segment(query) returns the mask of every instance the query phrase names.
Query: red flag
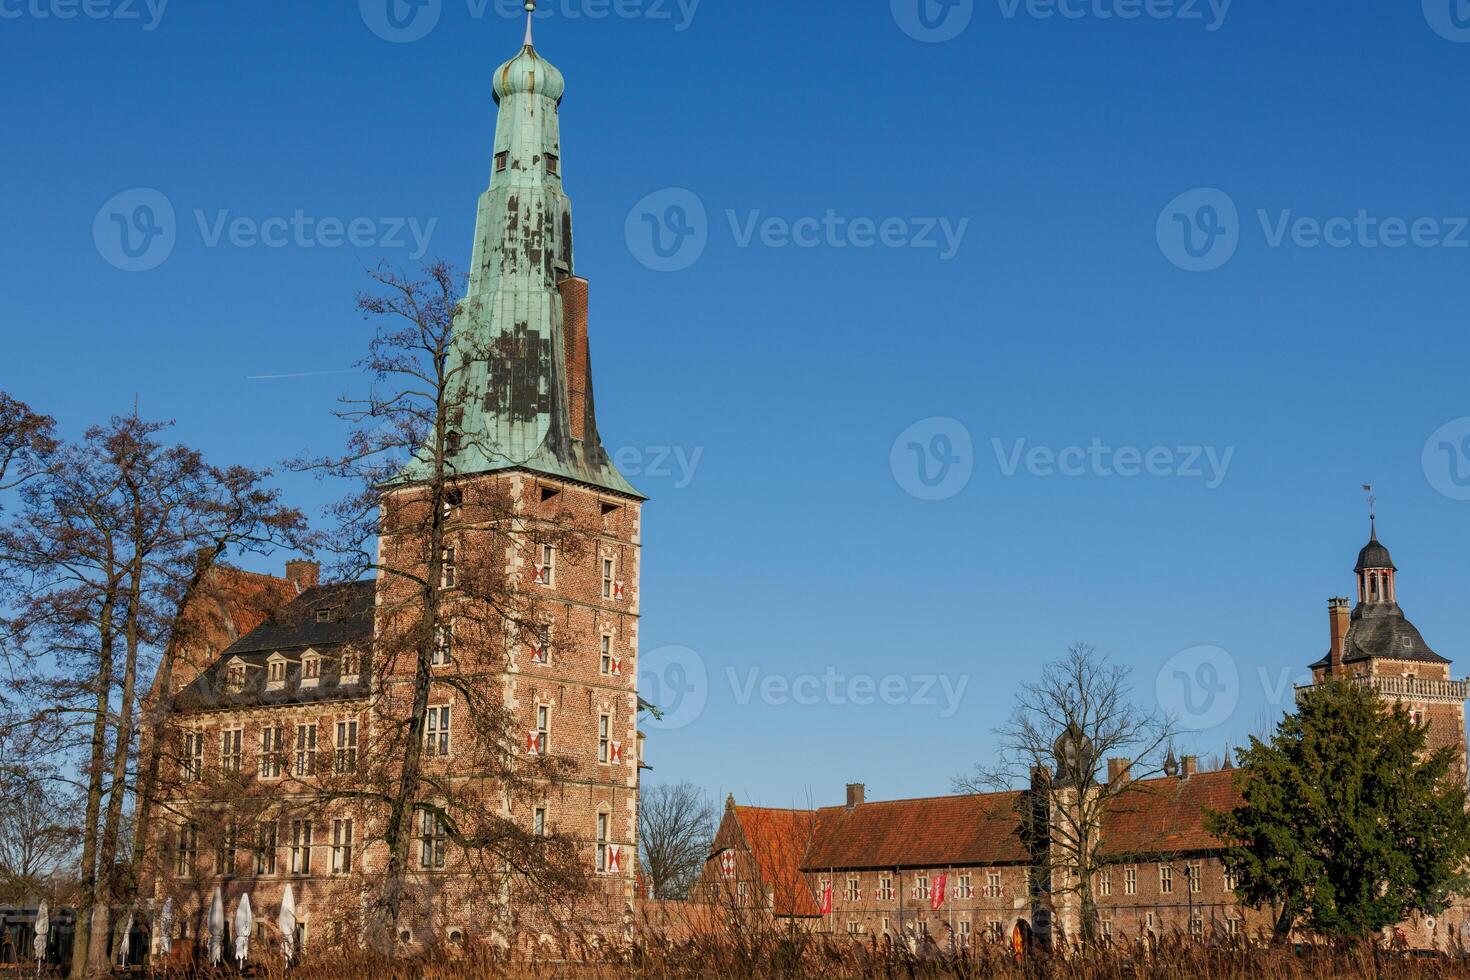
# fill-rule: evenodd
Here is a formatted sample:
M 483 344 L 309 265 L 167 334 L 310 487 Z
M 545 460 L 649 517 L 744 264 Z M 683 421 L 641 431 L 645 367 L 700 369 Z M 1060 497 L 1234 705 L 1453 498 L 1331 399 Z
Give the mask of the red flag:
M 942 907 L 945 901 L 945 896 L 947 881 L 947 873 L 941 873 L 935 877 L 931 894 L 931 910 L 935 911 L 939 911 Z
M 820 914 L 825 915 L 832 913 L 833 901 L 832 885 L 830 881 L 826 881 L 822 883 L 822 894 L 820 910 Z

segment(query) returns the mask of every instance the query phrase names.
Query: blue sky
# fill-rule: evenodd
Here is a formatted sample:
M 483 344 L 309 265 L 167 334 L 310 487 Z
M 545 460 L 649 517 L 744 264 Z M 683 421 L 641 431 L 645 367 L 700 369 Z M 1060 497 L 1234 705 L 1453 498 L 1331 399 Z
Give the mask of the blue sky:
M 643 647 L 647 683 L 708 678 L 671 727 L 650 728 L 651 775 L 762 803 L 837 802 L 845 781 L 866 781 L 871 799 L 938 793 L 989 750 L 1020 683 L 1080 639 L 1133 666 L 1140 701 L 1185 705 L 1178 671 L 1195 686 L 1186 748 L 1214 754 L 1290 702 L 1289 683 L 1326 650 L 1326 598 L 1347 593 L 1367 523 L 1360 483 L 1376 482 L 1382 532 L 1401 569 L 1400 598 L 1433 647 L 1463 662 L 1470 468 L 1466 91 L 1470 84 L 1470 9 L 1460 0 L 1393 4 L 979 0 L 917 14 L 914 0 L 799 3 L 553 0 L 537 28 L 538 48 L 567 74 L 563 167 L 576 210 L 578 271 L 592 279 L 592 333 L 602 434 L 646 493 Z M 331 409 L 366 338 L 352 304 L 366 265 L 427 255 L 468 262 L 475 201 L 490 173 L 491 71 L 517 47 L 522 27 L 502 0 L 440 0 L 394 28 L 374 2 L 325 4 L 0 0 L 0 79 L 8 90 L 0 270 L 6 347 L 0 386 L 59 418 L 69 434 L 134 402 L 219 460 L 263 466 L 341 443 Z M 163 228 L 159 196 L 173 212 L 171 249 L 135 259 L 120 251 L 111 214 Z M 318 508 L 324 490 L 308 477 L 281 476 L 294 501 Z

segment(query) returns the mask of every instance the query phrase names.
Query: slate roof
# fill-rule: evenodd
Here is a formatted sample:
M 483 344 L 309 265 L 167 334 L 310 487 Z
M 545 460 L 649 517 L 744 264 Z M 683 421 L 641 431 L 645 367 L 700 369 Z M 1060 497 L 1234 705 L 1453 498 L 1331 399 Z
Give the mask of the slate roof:
M 1388 569 L 1397 570 L 1387 548 L 1376 538 L 1376 528 L 1368 544 L 1360 551 L 1354 571 L 1359 572 L 1369 569 Z
M 814 843 L 801 865 L 811 871 L 1023 863 L 1029 858 L 1016 832 L 1018 825 L 1016 805 L 1021 793 L 1005 792 L 864 803 L 854 806 L 819 809 Z
M 1397 603 L 1359 606 L 1355 611 L 1345 639 L 1344 663 L 1374 659 L 1386 659 L 1446 664 L 1451 661 L 1429 648 L 1419 631 L 1406 617 Z
M 1224 845 L 1204 828 L 1205 810 L 1225 811 L 1238 806 L 1244 798 L 1234 789 L 1232 769 L 1195 773 L 1187 778 L 1165 777 L 1135 782 L 1115 799 L 1104 815 L 1101 853 L 1105 858 L 1135 854 L 1171 853 L 1218 849 Z
M 365 696 L 368 673 L 365 663 L 356 683 L 342 685 L 337 654 L 350 644 L 366 657 L 372 642 L 375 582 L 369 581 L 314 587 L 303 591 L 296 599 L 229 647 L 200 677 L 182 691 L 178 699 L 179 709 L 197 711 L 236 707 L 284 705 L 347 700 Z M 301 655 L 309 649 L 324 654 L 317 685 L 301 688 Z M 266 690 L 267 661 L 277 652 L 288 658 L 285 682 L 279 689 Z M 227 686 L 228 667 L 237 660 L 247 667 L 245 684 L 238 692 L 231 692 Z

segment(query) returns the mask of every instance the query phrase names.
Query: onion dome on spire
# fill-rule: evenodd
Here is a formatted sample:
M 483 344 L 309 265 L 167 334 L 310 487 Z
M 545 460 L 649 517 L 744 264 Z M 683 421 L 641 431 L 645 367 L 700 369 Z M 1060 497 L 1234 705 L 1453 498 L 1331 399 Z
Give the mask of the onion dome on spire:
M 1368 544 L 1360 551 L 1354 572 L 1361 572 L 1371 569 L 1383 569 L 1397 571 L 1387 548 L 1378 539 L 1376 533 L 1376 519 L 1370 519 L 1371 536 Z
M 532 26 L 536 4 L 534 0 L 527 0 L 525 5 L 527 12 L 527 28 L 522 50 L 497 69 L 494 78 L 493 90 L 495 102 L 499 104 L 505 97 L 521 94 L 543 96 L 559 104 L 565 92 L 565 79 L 561 72 L 552 64 L 539 56 L 534 47 Z

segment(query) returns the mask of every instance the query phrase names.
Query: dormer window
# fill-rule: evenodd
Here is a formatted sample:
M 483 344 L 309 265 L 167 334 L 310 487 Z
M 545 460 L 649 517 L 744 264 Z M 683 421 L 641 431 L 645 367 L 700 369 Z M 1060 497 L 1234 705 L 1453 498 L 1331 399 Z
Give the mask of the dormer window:
M 277 690 L 284 687 L 286 674 L 286 659 L 277 653 L 269 659 L 267 666 L 267 690 Z
M 547 173 L 554 176 L 559 175 L 559 156 L 552 154 L 547 154 L 545 158 Z
M 246 676 L 246 669 L 244 665 L 239 663 L 233 663 L 226 670 L 226 684 L 228 693 L 237 694 L 242 692 L 245 684 Z
M 496 172 L 503 172 L 508 169 L 509 161 L 509 151 L 502 151 L 495 154 L 495 166 Z
M 318 685 L 320 678 L 320 672 L 321 658 L 314 654 L 308 654 L 302 658 L 301 687 L 314 687 Z
M 358 682 L 361 668 L 361 655 L 356 652 L 346 652 L 341 655 L 339 683 L 344 684 L 352 684 Z
M 317 624 L 324 624 L 332 622 L 333 618 L 332 610 L 328 609 L 318 609 L 315 615 Z

